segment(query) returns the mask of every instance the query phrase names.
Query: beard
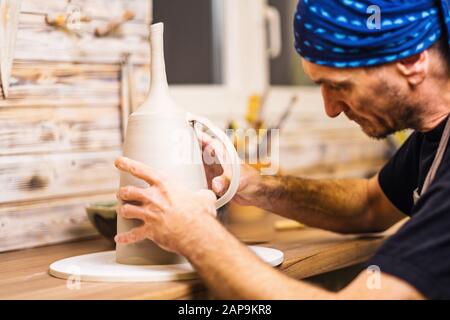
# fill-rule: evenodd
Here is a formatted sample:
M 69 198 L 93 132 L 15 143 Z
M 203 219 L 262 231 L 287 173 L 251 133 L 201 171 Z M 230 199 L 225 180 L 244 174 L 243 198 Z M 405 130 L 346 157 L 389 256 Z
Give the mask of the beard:
M 361 128 L 365 134 L 372 138 L 379 139 L 383 139 L 394 133 L 407 129 L 414 129 L 419 128 L 421 123 L 419 111 L 420 106 L 410 100 L 407 94 L 402 92 L 401 88 L 395 85 L 380 81 L 373 91 L 374 95 L 362 98 L 359 104 L 359 110 L 380 110 L 378 113 L 372 112 L 370 119 L 359 116 L 350 112 L 346 113 L 347 117 L 357 123 Z M 380 100 L 379 97 L 385 97 Z

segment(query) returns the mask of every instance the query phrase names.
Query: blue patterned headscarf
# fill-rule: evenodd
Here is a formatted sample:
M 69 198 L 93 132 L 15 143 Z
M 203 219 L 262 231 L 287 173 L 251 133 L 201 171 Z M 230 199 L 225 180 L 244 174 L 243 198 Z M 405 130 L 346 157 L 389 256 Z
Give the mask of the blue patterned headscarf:
M 450 47 L 450 11 L 449 0 L 300 0 L 294 20 L 295 46 L 298 53 L 308 61 L 321 65 L 342 68 L 373 66 L 396 61 L 423 52 L 444 36 Z

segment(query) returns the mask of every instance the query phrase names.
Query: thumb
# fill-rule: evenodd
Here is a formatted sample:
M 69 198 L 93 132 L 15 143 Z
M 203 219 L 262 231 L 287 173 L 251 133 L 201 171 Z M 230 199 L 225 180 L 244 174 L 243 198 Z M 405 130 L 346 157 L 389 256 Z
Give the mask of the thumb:
M 215 193 L 220 196 L 224 194 L 228 188 L 229 182 L 228 180 L 224 175 L 216 177 L 212 180 L 212 188 Z

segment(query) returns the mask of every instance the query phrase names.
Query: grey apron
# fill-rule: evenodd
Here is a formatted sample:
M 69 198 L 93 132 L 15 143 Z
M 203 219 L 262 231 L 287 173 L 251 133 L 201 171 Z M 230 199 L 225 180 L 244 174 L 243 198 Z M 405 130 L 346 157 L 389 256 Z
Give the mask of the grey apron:
M 417 203 L 421 196 L 426 192 L 433 181 L 435 177 L 437 171 L 442 161 L 449 139 L 450 135 L 450 117 L 448 117 L 446 125 L 440 141 L 439 146 L 437 151 L 433 162 L 429 171 L 428 172 L 423 185 L 420 194 L 417 187 L 413 194 L 414 205 Z

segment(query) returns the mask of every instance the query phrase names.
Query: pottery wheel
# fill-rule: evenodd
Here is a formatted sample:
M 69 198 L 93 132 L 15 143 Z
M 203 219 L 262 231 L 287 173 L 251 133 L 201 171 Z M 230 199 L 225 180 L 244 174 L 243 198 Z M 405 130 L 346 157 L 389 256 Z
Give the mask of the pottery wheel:
M 178 264 L 166 265 L 127 265 L 116 263 L 115 251 L 102 252 L 77 256 L 60 260 L 51 264 L 49 268 L 49 273 L 58 278 L 84 281 L 105 282 L 155 282 L 194 279 L 198 277 L 196 272 L 190 263 L 186 262 Z M 284 254 L 280 251 L 275 249 L 257 246 L 249 246 L 250 249 L 261 259 L 273 267 L 277 266 L 283 262 Z

